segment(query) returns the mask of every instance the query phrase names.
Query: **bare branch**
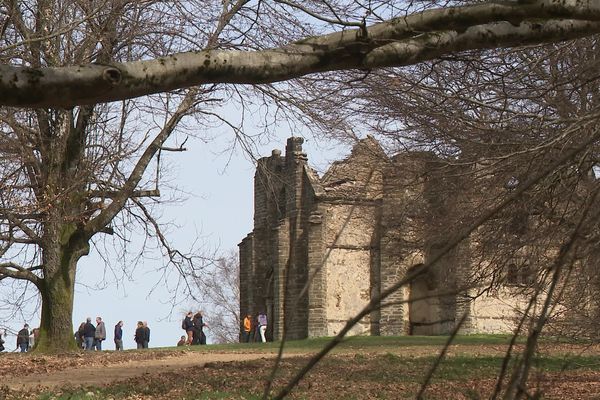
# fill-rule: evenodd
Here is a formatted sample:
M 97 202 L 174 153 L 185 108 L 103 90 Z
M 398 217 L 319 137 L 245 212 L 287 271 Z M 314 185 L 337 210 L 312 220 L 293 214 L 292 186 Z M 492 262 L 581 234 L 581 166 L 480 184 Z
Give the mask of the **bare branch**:
M 280 48 L 260 51 L 209 50 L 176 54 L 158 59 L 106 65 L 87 65 L 52 68 L 27 68 L 4 65 L 0 67 L 0 103 L 6 105 L 36 107 L 70 107 L 74 105 L 112 101 L 209 83 L 224 83 L 253 84 L 282 81 L 313 73 L 346 69 L 365 69 L 408 65 L 466 50 L 508 47 L 552 42 L 577 38 L 600 32 L 600 7 L 593 1 L 581 4 L 539 0 L 527 4 L 515 3 L 488 3 L 428 10 L 377 24 L 368 27 L 368 41 L 364 41 L 364 32 L 359 28 L 305 39 Z
M 43 267 L 39 266 L 29 268 L 25 268 L 15 263 L 9 262 L 7 263 L 0 263 L 0 280 L 7 278 L 11 278 L 15 279 L 26 280 L 31 282 L 36 285 L 39 285 L 40 279 L 37 275 L 33 274 L 32 271 L 39 270 Z
M 147 147 L 143 154 L 139 159 L 137 163 L 123 187 L 116 196 L 113 197 L 113 202 L 96 217 L 89 222 L 85 228 L 86 236 L 90 237 L 108 224 L 121 210 L 126 201 L 130 198 L 141 178 L 143 173 L 155 154 L 158 152 L 161 146 L 168 138 L 182 118 L 189 113 L 195 103 L 195 90 L 190 90 L 179 106 L 175 113 L 169 118 L 165 125 L 151 143 Z
M 364 28 L 364 23 L 360 22 L 346 21 L 341 20 L 338 16 L 336 19 L 331 19 L 312 11 L 306 7 L 296 3 L 285 0 L 275 0 L 275 2 L 287 5 L 294 8 L 300 10 L 308 15 L 321 21 L 333 24 L 345 26 L 350 26 Z
M 151 197 L 160 197 L 160 190 L 156 189 L 150 190 L 134 190 L 130 196 L 134 198 Z M 91 191 L 90 194 L 91 197 L 102 198 L 115 198 L 120 195 L 121 192 L 115 191 Z
M 583 143 L 569 151 L 549 165 L 539 173 L 532 177 L 521 185 L 509 196 L 497 205 L 485 211 L 469 226 L 455 236 L 430 260 L 411 270 L 401 279 L 383 291 L 369 302 L 362 310 L 349 320 L 336 336 L 315 355 L 309 361 L 273 399 L 283 399 L 320 360 L 341 342 L 350 329 L 388 297 L 407 284 L 424 274 L 447 254 L 479 227 L 522 195 L 534 185 L 563 164 L 584 150 L 600 137 L 600 130 L 595 130 Z M 574 127 L 573 129 L 581 129 L 581 127 Z

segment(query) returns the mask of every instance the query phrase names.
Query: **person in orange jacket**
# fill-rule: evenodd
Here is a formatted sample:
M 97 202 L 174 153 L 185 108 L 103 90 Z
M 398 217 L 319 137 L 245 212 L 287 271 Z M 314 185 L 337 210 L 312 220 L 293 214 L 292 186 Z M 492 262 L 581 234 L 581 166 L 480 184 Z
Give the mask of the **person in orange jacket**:
M 250 341 L 250 338 L 252 330 L 252 318 L 250 314 L 247 314 L 244 319 L 243 321 L 242 338 L 242 342 L 246 343 Z

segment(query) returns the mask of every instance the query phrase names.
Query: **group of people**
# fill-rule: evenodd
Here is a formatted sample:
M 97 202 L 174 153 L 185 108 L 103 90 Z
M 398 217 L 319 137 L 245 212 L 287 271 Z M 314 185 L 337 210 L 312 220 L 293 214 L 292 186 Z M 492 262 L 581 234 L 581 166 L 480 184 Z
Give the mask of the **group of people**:
M 87 317 L 86 322 L 82 322 L 75 334 L 75 339 L 79 348 L 86 350 L 91 350 L 102 351 L 102 343 L 106 338 L 107 334 L 105 324 L 101 317 L 96 317 L 96 325 L 94 326 L 90 317 Z M 134 337 L 138 349 L 143 349 L 148 348 L 150 337 L 150 329 L 146 321 L 138 321 Z M 114 328 L 114 336 L 115 350 L 119 351 L 123 350 L 123 321 L 119 321 Z
M 251 314 L 247 314 L 243 320 L 242 335 L 242 342 L 248 343 L 249 342 L 266 342 L 267 322 L 267 315 L 263 312 L 261 312 L 256 315 L 257 316 L 253 319 Z
M 93 325 L 91 317 L 88 317 L 85 322 L 82 322 L 79 327 L 74 336 L 78 347 L 87 350 L 93 350 L 102 351 L 102 343 L 106 338 L 106 329 L 101 317 L 96 317 L 96 326 Z
M 97 325 L 93 325 L 91 317 L 86 318 L 86 321 L 81 323 L 74 335 L 78 348 L 90 351 L 94 350 L 98 351 L 102 351 L 102 343 L 107 339 L 107 333 L 104 321 L 98 316 L 95 321 Z M 182 322 L 182 328 L 186 332 L 186 336 L 182 336 L 176 346 L 193 345 L 206 345 L 206 335 L 202 329 L 209 326 L 204 323 L 202 313 L 198 312 L 194 313 L 190 311 L 186 315 Z M 35 328 L 30 332 L 28 324 L 24 324 L 24 327 L 17 334 L 17 347 L 22 352 L 27 352 L 32 348 L 39 335 L 39 328 Z M 138 321 L 134 336 L 134 339 L 137 345 L 137 349 L 147 349 L 150 341 L 150 330 L 147 321 Z M 119 351 L 123 350 L 123 321 L 119 321 L 114 328 L 114 336 L 115 350 Z M 0 351 L 4 350 L 2 335 L 0 333 Z M 264 316 L 264 326 L 266 330 L 266 316 Z M 264 332 L 260 331 L 264 342 Z
M 203 331 L 203 327 L 209 327 L 203 321 L 203 317 L 201 312 L 199 310 L 195 315 L 190 310 L 186 315 L 182 322 L 182 329 L 186 332 L 186 336 L 182 336 L 176 346 L 193 345 L 206 345 L 206 336 Z
M 20 352 L 26 352 L 30 351 L 33 347 L 36 341 L 38 340 L 40 331 L 39 328 L 35 328 L 30 331 L 29 326 L 26 322 L 21 330 L 19 330 L 17 334 L 16 347 Z M 0 352 L 5 350 L 5 343 L 6 332 L 4 329 L 0 329 Z
M 17 336 L 16 344 L 18 349 L 22 352 L 28 352 L 32 348 L 39 337 L 39 332 L 40 332 L 39 328 L 35 328 L 30 331 L 29 326 L 26 322 L 22 329 L 18 331 Z M 0 342 L 5 343 L 1 339 Z M 4 350 L 4 346 L 2 346 L 2 350 Z
M 147 349 L 149 345 L 150 339 L 150 329 L 148 325 L 147 321 L 138 321 L 137 324 L 134 336 L 134 340 L 136 343 L 137 349 Z

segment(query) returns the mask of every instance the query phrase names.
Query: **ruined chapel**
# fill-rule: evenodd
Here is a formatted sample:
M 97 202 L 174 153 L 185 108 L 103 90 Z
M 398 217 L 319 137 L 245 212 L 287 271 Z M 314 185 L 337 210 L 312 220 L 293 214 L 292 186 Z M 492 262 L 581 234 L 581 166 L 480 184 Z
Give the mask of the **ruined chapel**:
M 300 137 L 288 138 L 284 155 L 278 150 L 258 161 L 254 182 L 254 229 L 239 243 L 240 265 L 240 315 L 266 312 L 269 322 L 267 335 L 272 339 L 295 339 L 334 335 L 374 297 L 395 283 L 411 269 L 420 266 L 446 243 L 439 233 L 451 231 L 445 218 L 465 193 L 452 188 L 452 182 L 422 172 L 434 170 L 435 157 L 424 153 L 406 153 L 388 157 L 374 138 L 368 137 L 358 142 L 346 159 L 334 163 L 322 177 L 309 167 Z M 474 267 L 469 254 L 472 246 L 467 241 L 437 262 L 435 272 L 419 278 L 387 298 L 384 306 L 366 316 L 349 333 L 355 335 L 398 335 L 413 334 L 430 335 L 451 333 L 459 319 L 466 318 L 461 326 L 461 333 L 498 333 L 511 331 L 520 306 L 525 299 L 507 289 L 495 292 L 493 296 L 479 296 L 475 299 L 459 289 Z M 510 278 L 516 283 L 527 277 L 516 270 Z

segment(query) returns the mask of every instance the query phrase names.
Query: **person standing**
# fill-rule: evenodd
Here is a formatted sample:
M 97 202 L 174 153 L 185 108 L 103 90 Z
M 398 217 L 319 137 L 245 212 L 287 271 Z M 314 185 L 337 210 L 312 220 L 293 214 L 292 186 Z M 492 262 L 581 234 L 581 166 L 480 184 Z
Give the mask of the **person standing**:
M 141 349 L 145 348 L 143 346 L 145 338 L 145 332 L 144 325 L 142 321 L 138 321 L 137 323 L 137 327 L 135 331 L 134 339 L 137 345 L 137 349 Z
M 85 322 L 82 322 L 77 330 L 74 335 L 78 349 L 82 349 L 85 348 L 84 341 L 84 334 Z
M 185 331 L 187 335 L 187 339 L 186 344 L 190 346 L 193 342 L 194 325 L 192 320 L 193 314 L 190 310 L 186 315 L 182 323 L 182 327 Z
M 252 330 L 251 337 L 251 341 L 254 342 L 260 342 L 259 324 L 258 319 L 259 313 L 256 313 L 254 317 Z
M 194 329 L 193 336 L 193 340 L 192 344 L 196 345 L 200 344 L 201 345 L 206 345 L 206 337 L 203 331 L 203 327 L 208 326 L 203 323 L 203 316 L 199 310 L 194 316 L 192 321 Z
M 18 348 L 20 348 L 20 352 L 27 352 L 29 349 L 29 337 L 30 333 L 29 330 L 29 326 L 26 322 L 23 327 L 17 334 L 17 341 L 16 343 Z
M 148 325 L 147 321 L 144 321 L 143 324 L 144 333 L 143 348 L 146 349 L 149 347 L 150 335 L 150 329 L 148 326 Z
M 114 334 L 115 350 L 117 351 L 121 351 L 123 350 L 122 331 L 123 321 L 119 321 L 115 326 L 114 330 Z
M 242 342 L 246 343 L 250 341 L 250 336 L 252 329 L 251 315 L 247 314 L 243 320 L 242 335 Z
M 29 341 L 29 348 L 32 349 L 33 349 L 37 342 L 38 342 L 40 334 L 40 328 L 33 328 L 30 334 Z
M 94 346 L 95 334 L 96 328 L 91 322 L 91 317 L 87 317 L 86 322 L 84 326 L 83 334 L 85 347 L 85 350 L 93 350 Z
M 260 312 L 258 316 L 258 327 L 260 335 L 261 340 L 264 344 L 266 341 L 267 319 L 267 317 L 265 313 L 264 312 Z
M 104 322 L 103 322 L 101 317 L 97 317 L 96 319 L 96 323 L 97 323 L 94 337 L 95 341 L 94 342 L 95 348 L 98 352 L 102 350 L 102 343 L 106 338 L 106 330 Z

